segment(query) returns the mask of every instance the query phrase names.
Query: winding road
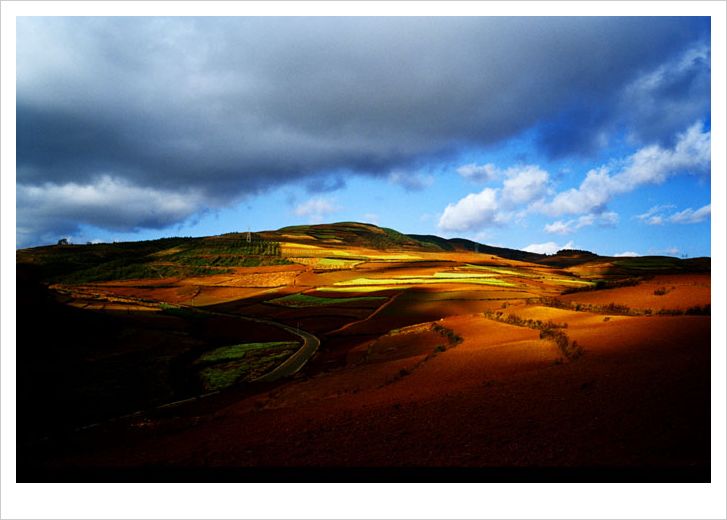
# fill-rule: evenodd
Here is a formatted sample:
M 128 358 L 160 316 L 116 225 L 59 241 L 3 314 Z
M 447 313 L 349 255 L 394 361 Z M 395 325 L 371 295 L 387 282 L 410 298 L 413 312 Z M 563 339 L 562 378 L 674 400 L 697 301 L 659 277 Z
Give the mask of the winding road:
M 128 296 L 121 297 L 117 296 L 110 296 L 117 301 L 128 301 L 128 303 L 159 306 L 163 304 L 171 307 L 183 309 L 202 314 L 213 315 L 259 323 L 283 329 L 292 334 L 301 338 L 302 344 L 299 349 L 271 371 L 251 381 L 252 382 L 271 382 L 296 374 L 316 352 L 320 345 L 320 339 L 308 332 L 271 320 L 260 318 L 255 318 L 232 313 L 213 311 L 185 304 L 171 304 L 159 301 L 152 302 L 148 299 L 144 300 Z M 90 292 L 77 289 L 72 290 L 57 285 L 56 290 L 70 294 L 74 292 L 84 294 Z M 106 299 L 111 298 L 107 295 L 92 293 L 93 297 Z M 178 402 L 185 402 L 195 398 L 191 398 Z
M 301 347 L 273 370 L 253 380 L 252 382 L 272 382 L 284 377 L 288 377 L 293 375 L 299 371 L 316 352 L 320 345 L 320 340 L 311 333 L 276 322 L 268 320 L 245 317 L 240 317 L 246 320 L 276 326 L 285 330 L 301 338 L 303 342 Z
M 311 333 L 271 320 L 260 318 L 256 318 L 230 313 L 216 311 L 212 311 L 188 305 L 178 304 L 174 304 L 175 307 L 187 309 L 194 312 L 225 317 L 253 322 L 263 324 L 280 328 L 302 339 L 302 344 L 300 348 L 279 365 L 271 371 L 251 381 L 252 383 L 261 382 L 272 382 L 282 378 L 291 376 L 298 372 L 316 352 L 320 345 L 320 340 Z

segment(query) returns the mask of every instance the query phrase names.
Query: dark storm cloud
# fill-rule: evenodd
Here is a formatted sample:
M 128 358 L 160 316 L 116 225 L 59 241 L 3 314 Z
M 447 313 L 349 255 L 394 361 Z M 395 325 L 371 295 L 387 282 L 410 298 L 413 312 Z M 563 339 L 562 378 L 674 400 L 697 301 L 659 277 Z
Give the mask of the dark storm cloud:
M 310 193 L 322 193 L 335 191 L 343 188 L 347 185 L 345 179 L 341 176 L 335 176 L 331 177 L 326 177 L 314 178 L 305 184 L 305 188 Z
M 707 41 L 701 40 L 674 56 L 664 57 L 662 62 L 644 69 L 633 79 L 623 86 L 594 97 L 587 92 L 575 95 L 559 113 L 540 124 L 539 144 L 552 156 L 562 156 L 574 153 L 584 155 L 599 149 L 608 134 L 625 129 L 638 144 L 658 144 L 672 147 L 678 135 L 689 122 L 708 119 L 710 110 L 710 82 L 711 76 L 710 53 Z
M 281 184 L 300 181 L 312 191 L 337 185 L 331 172 L 383 175 L 466 147 L 488 145 L 540 124 L 543 146 L 552 153 L 565 154 L 591 149 L 601 133 L 625 121 L 635 136 L 647 138 L 693 122 L 695 112 L 708 110 L 709 71 L 698 51 L 685 66 L 684 53 L 709 41 L 709 19 L 633 18 L 19 18 L 17 24 L 17 185 L 46 191 L 47 218 L 33 217 L 38 221 L 53 222 L 54 191 L 71 185 L 92 187 L 101 194 L 103 179 L 158 194 L 195 194 L 194 202 L 151 220 L 127 215 L 117 227 L 159 226 Z M 68 221 L 107 225 L 71 198 L 63 208 Z M 18 197 L 18 219 L 31 236 L 35 227 Z M 662 99 L 674 109 L 667 118 L 656 117 Z M 681 64 L 675 74 L 659 68 L 676 60 Z M 656 80 L 638 82 L 649 74 L 656 74 Z M 634 110 L 629 100 L 645 105 Z

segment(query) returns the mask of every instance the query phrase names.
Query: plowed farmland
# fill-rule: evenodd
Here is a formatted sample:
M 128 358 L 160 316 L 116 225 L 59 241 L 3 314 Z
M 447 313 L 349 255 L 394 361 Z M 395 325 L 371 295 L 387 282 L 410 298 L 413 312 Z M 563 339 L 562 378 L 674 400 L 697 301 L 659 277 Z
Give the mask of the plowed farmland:
M 666 260 L 641 262 L 573 255 L 563 258 L 514 252 L 510 258 L 453 247 L 450 251 L 376 226 L 346 223 L 326 226 L 298 226 L 274 232 L 177 241 L 151 253 L 134 249 L 133 268 L 118 269 L 117 250 L 94 250 L 107 263 L 94 266 L 81 249 L 18 252 L 18 304 L 19 474 L 28 481 L 51 472 L 59 478 L 101 470 L 110 478 L 127 470 L 256 469 L 293 468 L 586 468 L 709 470 L 711 285 L 708 262 Z M 297 352 L 307 351 L 304 366 L 274 381 L 255 382 Z M 320 344 L 311 350 L 305 335 L 312 335 Z

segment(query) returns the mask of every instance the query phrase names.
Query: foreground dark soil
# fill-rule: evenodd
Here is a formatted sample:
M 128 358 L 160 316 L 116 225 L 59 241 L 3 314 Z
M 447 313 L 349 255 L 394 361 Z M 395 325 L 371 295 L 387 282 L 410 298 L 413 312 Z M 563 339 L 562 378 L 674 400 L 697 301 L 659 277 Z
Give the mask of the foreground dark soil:
M 57 444 L 36 444 L 27 465 L 29 472 L 53 469 L 101 469 L 145 467 L 182 468 L 365 466 L 704 468 L 709 467 L 709 334 L 708 317 L 625 318 L 617 325 L 622 334 L 612 341 L 582 332 L 579 336 L 586 346 L 585 354 L 575 361 L 563 362 L 552 344 L 539 340 L 536 331 L 490 322 L 478 317 L 455 317 L 440 322 L 465 337 L 464 342 L 431 356 L 436 339 L 419 333 L 379 351 L 381 356 L 271 387 L 233 391 L 188 404 L 111 423 L 69 435 Z M 495 346 L 482 344 L 483 336 L 499 341 Z M 649 327 L 649 339 L 642 338 L 643 327 Z M 395 355 L 406 347 L 405 357 Z

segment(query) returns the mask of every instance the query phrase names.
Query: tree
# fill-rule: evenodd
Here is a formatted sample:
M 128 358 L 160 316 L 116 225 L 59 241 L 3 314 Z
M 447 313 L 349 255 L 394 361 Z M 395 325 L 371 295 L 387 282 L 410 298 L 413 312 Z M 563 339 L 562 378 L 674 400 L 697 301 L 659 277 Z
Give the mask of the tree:
M 68 243 L 69 243 L 67 238 L 62 238 L 58 240 L 57 245 L 61 246 L 68 245 Z

